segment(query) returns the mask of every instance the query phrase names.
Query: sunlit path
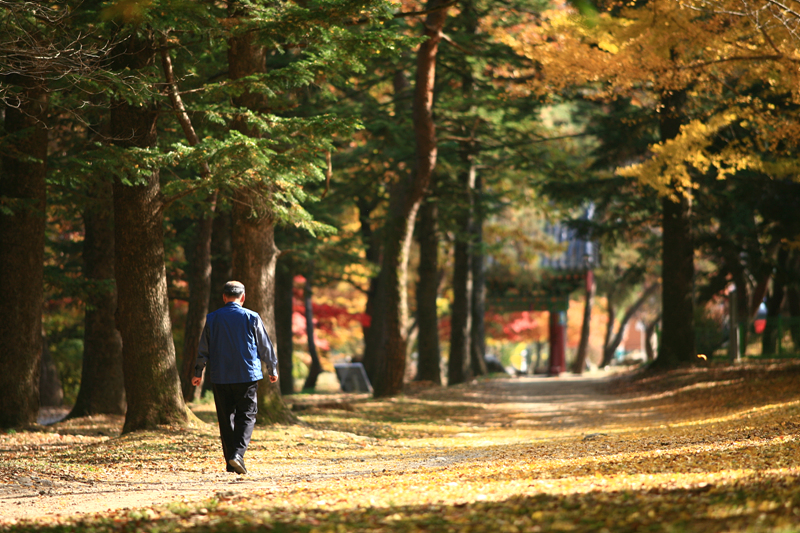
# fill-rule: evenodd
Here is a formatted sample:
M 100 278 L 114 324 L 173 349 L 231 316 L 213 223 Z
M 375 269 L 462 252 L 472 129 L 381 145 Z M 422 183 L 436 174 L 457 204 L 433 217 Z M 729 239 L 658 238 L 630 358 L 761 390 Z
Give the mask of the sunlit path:
M 55 425 L 49 433 L 2 435 L 2 451 L 9 460 L 1 469 L 0 514 L 5 522 L 21 519 L 56 520 L 110 513 L 123 519 L 167 519 L 183 508 L 199 523 L 210 517 L 209 504 L 227 516 L 242 512 L 256 524 L 271 520 L 348 523 L 344 516 L 372 517 L 383 525 L 419 516 L 446 515 L 457 523 L 480 505 L 514 515 L 521 531 L 540 523 L 578 526 L 590 518 L 596 531 L 624 520 L 632 526 L 658 522 L 661 512 L 675 508 L 671 519 L 687 527 L 696 519 L 716 530 L 727 523 L 798 524 L 795 503 L 800 496 L 794 480 L 800 473 L 800 445 L 795 418 L 800 410 L 800 395 L 793 386 L 799 365 L 787 365 L 780 369 L 694 370 L 632 382 L 607 376 L 520 377 L 487 380 L 452 388 L 425 388 L 396 399 L 377 401 L 364 396 L 334 394 L 296 396 L 303 425 L 257 429 L 247 460 L 249 476 L 226 475 L 211 424 L 189 432 L 173 430 L 117 437 L 121 419 L 78 420 Z M 624 512 L 612 505 L 618 498 L 639 502 Z M 202 419 L 213 416 L 209 404 L 195 406 Z M 749 496 L 740 501 L 743 488 Z M 520 505 L 530 508 L 518 514 Z

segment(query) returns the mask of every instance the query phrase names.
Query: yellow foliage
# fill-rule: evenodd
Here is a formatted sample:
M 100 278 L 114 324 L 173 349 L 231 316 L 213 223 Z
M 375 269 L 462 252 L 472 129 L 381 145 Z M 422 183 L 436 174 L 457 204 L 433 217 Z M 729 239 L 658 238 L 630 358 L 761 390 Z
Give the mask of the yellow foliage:
M 798 171 L 794 155 L 800 135 L 800 122 L 796 114 L 748 95 L 754 83 L 764 84 L 777 96 L 790 93 L 796 105 L 800 100 L 799 37 L 793 34 L 788 20 L 797 18 L 777 3 L 766 0 L 750 4 L 732 0 L 700 0 L 685 2 L 670 0 L 653 0 L 640 7 L 629 7 L 593 16 L 590 23 L 574 9 L 564 6 L 543 12 L 539 17 L 508 31 L 500 31 L 488 20 L 484 29 L 538 66 L 524 89 L 544 96 L 575 86 L 585 87 L 584 96 L 605 100 L 625 96 L 640 104 L 657 105 L 660 95 L 685 90 L 689 96 L 688 106 L 714 101 L 714 115 L 686 124 L 678 138 L 651 146 L 652 159 L 617 170 L 619 175 L 634 177 L 664 194 L 671 183 L 684 192 L 691 190 L 691 170 L 702 172 L 715 171 L 721 180 L 743 168 L 765 173 L 775 177 L 784 177 Z M 709 150 L 712 138 L 734 122 L 749 131 L 750 144 L 735 140 L 723 149 Z M 766 161 L 754 154 L 768 152 Z M 642 92 L 649 92 L 654 97 L 642 98 Z

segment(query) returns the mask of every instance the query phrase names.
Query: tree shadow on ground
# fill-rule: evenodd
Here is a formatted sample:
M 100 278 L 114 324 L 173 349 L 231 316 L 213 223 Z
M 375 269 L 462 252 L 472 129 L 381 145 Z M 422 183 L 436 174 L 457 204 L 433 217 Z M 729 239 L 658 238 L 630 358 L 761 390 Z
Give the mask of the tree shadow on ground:
M 10 527 L 9 532 L 59 533 L 64 531 L 89 532 L 150 532 L 179 531 L 213 533 L 242 533 L 254 531 L 291 532 L 406 532 L 437 531 L 478 533 L 564 531 L 633 533 L 646 532 L 699 532 L 796 530 L 800 525 L 800 491 L 793 479 L 764 476 L 754 477 L 720 485 L 701 483 L 692 488 L 610 491 L 594 491 L 564 495 L 542 494 L 516 496 L 500 501 L 483 501 L 438 505 L 371 507 L 361 506 L 328 510 L 323 507 L 296 509 L 265 506 L 268 500 L 257 497 L 242 498 L 232 494 L 218 494 L 217 498 L 195 507 L 166 506 L 140 511 L 128 511 L 126 515 L 81 521 L 66 525 L 18 524 Z

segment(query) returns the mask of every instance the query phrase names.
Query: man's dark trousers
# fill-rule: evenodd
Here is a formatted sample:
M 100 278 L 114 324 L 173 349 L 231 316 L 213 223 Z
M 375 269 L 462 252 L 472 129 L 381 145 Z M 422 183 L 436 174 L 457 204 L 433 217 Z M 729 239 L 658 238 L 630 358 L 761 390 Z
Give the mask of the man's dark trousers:
M 228 384 L 213 384 L 213 389 L 222 445 L 226 463 L 236 455 L 243 457 L 249 444 L 254 427 L 257 411 L 257 399 L 258 381 L 244 383 Z

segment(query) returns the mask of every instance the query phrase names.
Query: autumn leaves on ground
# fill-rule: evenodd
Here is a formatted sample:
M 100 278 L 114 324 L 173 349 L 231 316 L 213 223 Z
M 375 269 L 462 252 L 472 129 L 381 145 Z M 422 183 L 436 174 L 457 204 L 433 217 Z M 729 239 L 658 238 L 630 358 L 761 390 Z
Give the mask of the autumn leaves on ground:
M 224 473 L 215 428 L 209 423 L 189 431 L 166 428 L 158 432 L 118 436 L 122 420 L 100 418 L 59 423 L 39 431 L 0 434 L 0 528 L 15 531 L 355 531 L 800 531 L 800 363 L 773 361 L 728 367 L 715 365 L 657 375 L 637 373 L 613 376 L 496 378 L 450 389 L 417 387 L 401 398 L 384 401 L 353 395 L 303 395 L 293 398 L 301 424 L 257 429 L 247 458 L 249 476 Z M 214 414 L 210 404 L 193 406 L 201 420 L 212 421 Z

